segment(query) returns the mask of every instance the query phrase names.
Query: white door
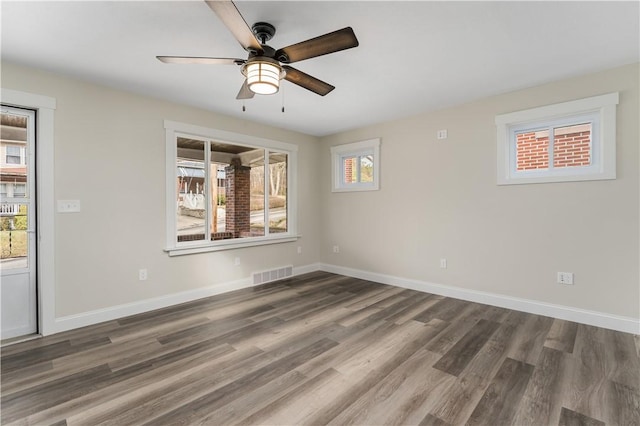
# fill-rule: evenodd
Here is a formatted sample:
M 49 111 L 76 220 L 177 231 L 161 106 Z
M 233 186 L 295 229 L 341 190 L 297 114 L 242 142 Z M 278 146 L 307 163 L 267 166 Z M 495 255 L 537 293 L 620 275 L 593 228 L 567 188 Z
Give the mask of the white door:
M 1 109 L 0 156 L 0 237 L 1 256 L 0 260 L 1 288 L 0 299 L 1 317 L 1 339 L 16 337 L 36 333 L 37 329 L 36 262 L 36 239 L 35 154 L 35 111 L 10 107 L 2 105 Z

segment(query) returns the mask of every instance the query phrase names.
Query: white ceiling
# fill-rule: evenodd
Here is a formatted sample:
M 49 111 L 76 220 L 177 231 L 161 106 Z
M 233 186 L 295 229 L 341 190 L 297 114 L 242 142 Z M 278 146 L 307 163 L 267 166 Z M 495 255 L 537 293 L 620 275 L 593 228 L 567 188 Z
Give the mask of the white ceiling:
M 294 67 L 336 86 L 325 98 L 284 81 L 282 94 L 259 96 L 245 102 L 247 111 L 242 113 L 242 102 L 234 99 L 244 79 L 237 66 L 164 64 L 155 59 L 155 55 L 208 56 L 246 58 L 246 53 L 203 1 L 80 2 L 1 2 L 2 60 L 50 70 L 105 85 L 318 136 L 437 109 L 504 92 L 640 61 L 639 2 L 513 2 L 285 1 L 235 2 L 248 24 L 264 20 L 276 26 L 278 32 L 269 43 L 275 49 L 348 26 L 354 28 L 360 47 L 296 63 Z M 283 101 L 287 112 L 280 112 Z

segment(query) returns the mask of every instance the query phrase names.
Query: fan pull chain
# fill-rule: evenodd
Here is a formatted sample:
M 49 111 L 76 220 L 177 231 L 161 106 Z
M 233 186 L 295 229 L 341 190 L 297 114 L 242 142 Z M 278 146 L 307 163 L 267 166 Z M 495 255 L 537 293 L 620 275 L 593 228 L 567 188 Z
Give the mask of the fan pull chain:
M 246 112 L 246 109 L 244 100 L 243 99 L 242 107 L 242 111 L 245 112 Z
M 282 113 L 285 113 L 285 97 L 284 90 L 285 92 L 284 86 L 281 86 L 282 100 L 282 107 L 281 109 Z

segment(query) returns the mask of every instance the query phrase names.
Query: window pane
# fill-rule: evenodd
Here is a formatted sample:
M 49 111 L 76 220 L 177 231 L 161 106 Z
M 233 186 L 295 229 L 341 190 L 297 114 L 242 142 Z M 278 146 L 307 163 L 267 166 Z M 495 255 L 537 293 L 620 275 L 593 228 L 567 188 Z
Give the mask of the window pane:
M 270 152 L 269 157 L 270 180 L 269 181 L 269 233 L 278 233 L 287 232 L 287 173 L 288 155 L 285 153 Z
M 217 217 L 212 214 L 212 240 L 240 238 L 264 235 L 264 158 L 265 150 L 217 141 L 211 141 L 211 199 L 215 206 Z M 217 184 L 217 188 L 212 187 Z
M 3 153 L 0 159 L 1 167 L 0 171 L 2 183 L 7 185 L 3 188 L 2 197 L 10 197 L 23 198 L 28 195 L 26 190 L 27 176 L 27 166 L 26 162 L 27 156 L 27 130 L 29 117 L 6 112 L 2 114 L 2 124 L 0 136 L 2 143 Z
M 211 212 L 211 239 L 214 240 L 226 239 L 232 237 L 226 231 L 226 214 L 225 169 L 228 164 L 224 164 L 212 163 L 210 167 L 210 197 L 212 205 Z
M 562 127 L 554 129 L 554 145 L 553 149 L 554 157 L 554 168 L 560 168 L 586 166 L 591 165 L 591 123 L 585 123 L 576 125 Z
M 27 205 L 17 204 L 8 204 L 2 203 L 0 211 L 0 239 L 2 270 L 24 268 L 28 268 L 28 232 L 27 234 L 28 224 Z
M 265 182 L 264 150 L 259 150 L 262 155 L 262 160 L 252 165 L 250 175 L 250 234 L 241 236 L 265 236 L 265 225 L 264 221 L 265 215 L 265 192 L 264 188 Z
M 357 156 L 351 157 L 343 157 L 342 161 L 343 177 L 343 183 L 354 183 L 358 182 L 357 175 Z
M 549 133 L 547 129 L 542 131 L 534 131 L 516 134 L 517 156 L 517 171 L 538 170 L 549 169 Z
M 373 157 L 374 156 L 370 155 L 360 157 L 360 182 L 367 183 L 373 182 Z
M 201 141 L 183 138 L 178 138 L 177 145 L 178 150 L 176 182 L 177 204 L 177 242 L 205 240 L 206 210 L 204 156 L 205 152 L 205 143 Z

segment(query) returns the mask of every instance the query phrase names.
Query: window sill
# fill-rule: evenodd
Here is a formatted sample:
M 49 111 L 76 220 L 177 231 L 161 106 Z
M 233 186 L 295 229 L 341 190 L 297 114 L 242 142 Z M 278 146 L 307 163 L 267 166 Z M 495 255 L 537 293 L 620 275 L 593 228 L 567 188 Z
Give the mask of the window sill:
M 164 251 L 167 252 L 170 257 L 208 252 L 212 252 L 236 249 L 250 247 L 293 242 L 297 241 L 300 236 L 298 235 L 278 237 L 272 237 L 265 239 L 254 239 L 230 240 L 224 240 L 216 244 L 204 243 L 200 245 L 193 245 L 178 247 L 173 247 L 165 248 Z
M 502 185 L 534 184 L 543 183 L 550 183 L 571 182 L 605 180 L 616 180 L 616 175 L 615 170 L 607 172 L 599 171 L 595 171 L 591 168 L 585 168 L 582 170 L 562 170 L 555 173 L 551 172 L 534 173 L 536 172 L 508 175 L 498 179 L 497 184 Z

